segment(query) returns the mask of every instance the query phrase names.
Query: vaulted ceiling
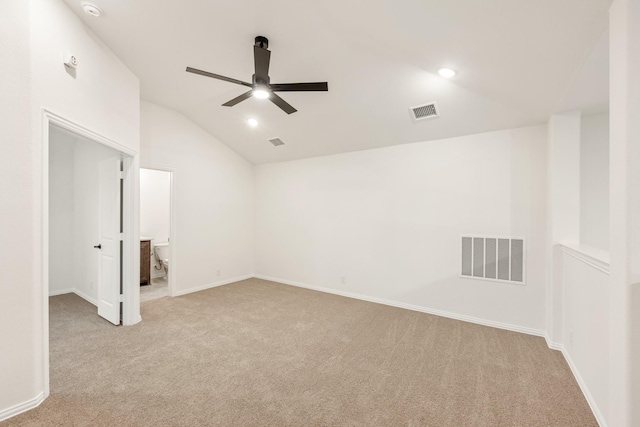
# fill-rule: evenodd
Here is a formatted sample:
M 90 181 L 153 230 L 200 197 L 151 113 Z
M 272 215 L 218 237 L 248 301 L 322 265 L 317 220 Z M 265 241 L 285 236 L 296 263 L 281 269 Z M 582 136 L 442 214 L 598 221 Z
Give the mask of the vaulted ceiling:
M 465 135 L 545 123 L 550 115 L 575 101 L 567 102 L 578 74 L 590 57 L 607 26 L 609 0 L 182 0 L 92 0 L 105 13 L 98 19 L 83 15 L 79 0 L 64 0 L 140 79 L 143 99 L 181 112 L 251 162 L 258 164 Z M 299 111 L 289 116 L 268 101 L 251 98 L 231 108 L 220 105 L 246 91 L 244 87 L 184 72 L 188 66 L 250 82 L 253 71 L 253 43 L 256 35 L 266 36 L 270 41 L 272 82 L 329 81 L 329 92 L 280 94 Z M 409 107 L 436 101 L 441 117 L 415 122 L 409 114 Z M 453 67 L 460 74 L 448 81 L 436 73 L 439 67 Z M 287 145 L 274 148 L 266 139 L 279 136 Z M 261 123 L 255 129 L 246 125 L 246 118 L 253 117 Z

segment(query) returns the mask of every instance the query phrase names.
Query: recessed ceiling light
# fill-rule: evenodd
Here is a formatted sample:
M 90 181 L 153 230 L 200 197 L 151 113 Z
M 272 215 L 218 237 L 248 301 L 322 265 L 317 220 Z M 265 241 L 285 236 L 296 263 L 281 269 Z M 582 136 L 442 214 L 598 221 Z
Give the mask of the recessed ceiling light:
M 96 6 L 92 4 L 87 2 L 83 2 L 81 5 L 82 8 L 85 13 L 86 14 L 93 17 L 100 17 L 102 13 L 102 11 Z
M 252 95 L 257 98 L 261 99 L 265 99 L 269 97 L 270 96 L 269 91 L 265 89 L 267 88 L 257 87 L 252 91 Z
M 438 71 L 439 75 L 442 77 L 447 78 L 451 78 L 457 75 L 457 73 L 455 70 L 448 68 L 440 68 Z
M 258 122 L 257 120 L 253 118 L 248 118 L 247 121 L 248 125 L 252 127 L 257 127 L 259 123 Z

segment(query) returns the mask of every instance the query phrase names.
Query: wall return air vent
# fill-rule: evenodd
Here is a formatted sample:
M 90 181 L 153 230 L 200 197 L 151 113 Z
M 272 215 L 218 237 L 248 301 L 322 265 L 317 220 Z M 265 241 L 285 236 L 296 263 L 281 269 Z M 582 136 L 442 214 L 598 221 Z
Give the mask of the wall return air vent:
M 495 237 L 461 236 L 461 277 L 496 281 L 520 284 L 524 284 L 525 278 L 525 239 L 516 237 Z
M 275 146 L 275 147 L 284 145 L 284 142 L 279 138 L 278 137 L 274 138 L 268 139 L 269 142 Z
M 414 120 L 421 120 L 439 117 L 439 115 L 435 101 L 427 104 L 411 107 L 410 110 L 412 116 Z

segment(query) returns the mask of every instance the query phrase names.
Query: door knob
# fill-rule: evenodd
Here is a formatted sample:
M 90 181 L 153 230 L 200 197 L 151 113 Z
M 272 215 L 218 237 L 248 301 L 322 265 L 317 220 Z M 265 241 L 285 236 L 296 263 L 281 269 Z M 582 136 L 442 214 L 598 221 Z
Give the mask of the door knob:
M 99 244 L 97 245 L 92 247 L 99 249 L 101 249 L 101 244 Z

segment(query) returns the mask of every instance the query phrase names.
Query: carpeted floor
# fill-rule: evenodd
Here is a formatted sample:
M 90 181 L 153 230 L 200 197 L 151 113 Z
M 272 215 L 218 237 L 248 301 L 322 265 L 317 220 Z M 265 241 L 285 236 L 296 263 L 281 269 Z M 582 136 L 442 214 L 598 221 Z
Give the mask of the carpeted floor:
M 252 279 L 180 297 L 156 299 L 142 304 L 143 323 L 132 327 L 114 327 L 96 315 L 96 308 L 73 294 L 51 297 L 51 396 L 38 408 L 0 424 L 8 426 L 343 426 L 598 426 L 561 353 L 547 349 L 544 339 L 444 318 L 287 286 L 256 279 Z

